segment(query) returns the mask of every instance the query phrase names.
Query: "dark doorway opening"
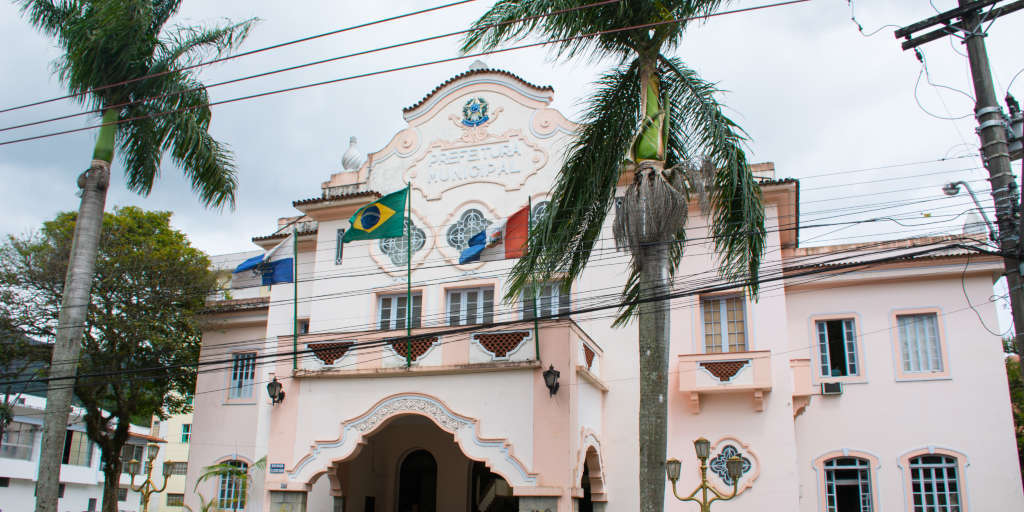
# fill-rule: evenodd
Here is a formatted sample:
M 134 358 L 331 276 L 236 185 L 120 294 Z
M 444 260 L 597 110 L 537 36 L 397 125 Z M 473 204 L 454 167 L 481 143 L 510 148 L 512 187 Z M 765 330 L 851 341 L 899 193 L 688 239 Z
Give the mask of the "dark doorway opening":
M 583 465 L 583 472 L 580 485 L 583 490 L 583 497 L 580 499 L 578 508 L 579 512 L 593 512 L 593 507 L 591 486 L 589 470 L 585 462 Z
M 436 512 L 437 472 L 437 465 L 433 456 L 427 450 L 417 450 L 407 455 L 401 465 L 399 480 L 398 512 Z
M 512 495 L 512 490 L 504 478 L 490 471 L 484 462 L 477 461 L 473 463 L 470 482 L 471 486 L 471 512 L 518 512 L 518 498 Z

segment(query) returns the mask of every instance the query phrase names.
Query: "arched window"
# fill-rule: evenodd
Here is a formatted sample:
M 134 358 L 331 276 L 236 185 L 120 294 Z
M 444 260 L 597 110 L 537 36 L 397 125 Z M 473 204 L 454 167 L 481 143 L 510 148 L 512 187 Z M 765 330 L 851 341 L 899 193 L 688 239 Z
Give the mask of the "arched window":
M 487 228 L 492 222 L 486 219 L 481 211 L 477 209 L 469 209 L 464 212 L 456 222 L 449 227 L 446 233 L 446 239 L 449 245 L 459 251 L 465 250 L 468 246 L 469 239 Z
M 942 454 L 929 454 L 915 457 L 909 459 L 909 464 L 911 488 L 911 496 L 915 512 L 960 512 L 961 508 L 960 485 L 958 473 L 958 462 L 955 457 Z
M 405 230 L 402 237 L 398 237 L 381 239 L 378 244 L 379 249 L 382 253 L 386 254 L 395 266 L 406 265 L 409 252 L 414 254 L 424 247 L 426 239 L 425 232 L 414 224 L 410 219 L 405 219 Z M 411 237 L 412 243 L 411 252 L 408 246 L 408 241 Z M 404 235 L 407 232 L 409 236 Z
M 868 460 L 857 457 L 836 457 L 823 461 L 825 488 L 825 508 L 827 512 L 873 512 L 870 471 L 870 464 Z
M 243 510 L 246 506 L 248 475 L 248 464 L 240 460 L 232 460 L 221 463 L 224 468 L 219 477 L 218 507 L 223 510 Z

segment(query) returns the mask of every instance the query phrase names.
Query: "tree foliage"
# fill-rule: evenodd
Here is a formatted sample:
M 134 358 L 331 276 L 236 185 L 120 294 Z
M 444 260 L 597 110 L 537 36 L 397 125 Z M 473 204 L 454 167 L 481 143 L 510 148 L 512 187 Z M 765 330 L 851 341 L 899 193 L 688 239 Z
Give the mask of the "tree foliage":
M 190 410 L 188 398 L 194 389 L 201 334 L 195 315 L 204 307 L 206 296 L 217 288 L 208 257 L 191 245 L 184 234 L 170 227 L 171 214 L 125 207 L 106 214 L 88 310 L 82 351 L 78 363 L 79 375 L 100 375 L 80 377 L 74 382 L 74 392 L 87 412 L 85 420 L 89 437 L 100 446 L 108 485 L 117 486 L 122 464 L 120 452 L 128 437 L 130 422 L 147 422 L 152 415 L 165 416 Z M 55 336 L 76 214 L 62 213 L 44 224 L 40 232 L 21 237 L 10 237 L 0 249 L 0 317 L 20 333 L 39 340 L 52 340 Z M 49 386 L 68 386 L 69 382 L 53 382 Z

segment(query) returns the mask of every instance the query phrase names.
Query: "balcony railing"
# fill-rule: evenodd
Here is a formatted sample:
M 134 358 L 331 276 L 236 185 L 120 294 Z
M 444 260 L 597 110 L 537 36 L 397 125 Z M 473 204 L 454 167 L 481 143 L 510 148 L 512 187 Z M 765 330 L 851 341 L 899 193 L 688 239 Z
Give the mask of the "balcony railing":
M 679 390 L 688 395 L 691 412 L 699 414 L 701 406 L 700 401 L 702 394 L 725 393 L 746 393 L 752 396 L 754 410 L 763 411 L 764 393 L 769 392 L 772 386 L 770 351 L 748 351 L 742 352 L 713 353 L 680 355 L 678 367 Z

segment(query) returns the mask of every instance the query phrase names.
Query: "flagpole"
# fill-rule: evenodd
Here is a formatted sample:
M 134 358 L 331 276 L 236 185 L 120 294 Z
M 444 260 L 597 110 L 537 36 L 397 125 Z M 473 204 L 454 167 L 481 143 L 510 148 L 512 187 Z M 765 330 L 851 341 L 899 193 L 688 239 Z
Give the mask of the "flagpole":
M 297 285 L 298 279 L 298 255 L 297 228 L 293 225 L 293 304 L 293 373 L 297 368 L 297 356 L 298 350 L 297 346 L 298 334 L 298 309 L 297 311 L 298 289 Z
M 537 296 L 535 287 L 532 281 L 529 291 L 531 295 L 534 313 L 533 317 L 534 325 L 535 355 L 538 362 L 540 361 L 539 332 L 539 319 L 538 321 L 539 312 L 537 309 Z M 529 250 L 529 242 L 532 226 L 533 217 L 532 210 L 532 197 L 528 197 L 528 213 L 527 236 L 527 250 Z
M 412 243 L 411 236 L 411 181 L 407 183 L 407 212 L 405 220 L 405 224 L 407 252 L 407 300 L 406 311 L 407 315 L 406 324 L 407 331 L 406 344 L 406 365 L 407 369 L 411 367 L 411 344 L 412 328 L 411 324 L 413 307 L 411 289 L 411 247 Z

